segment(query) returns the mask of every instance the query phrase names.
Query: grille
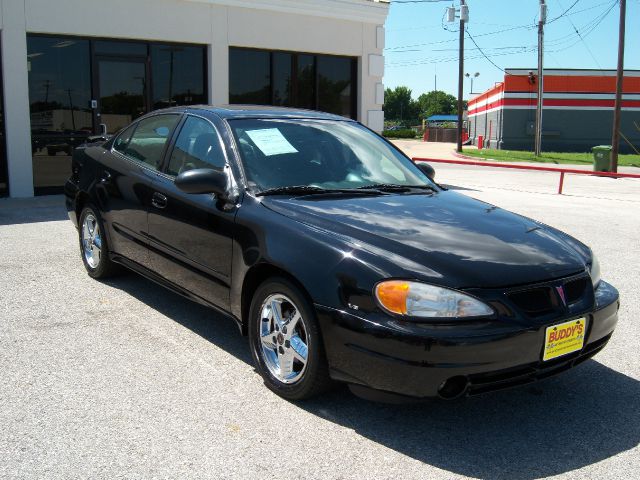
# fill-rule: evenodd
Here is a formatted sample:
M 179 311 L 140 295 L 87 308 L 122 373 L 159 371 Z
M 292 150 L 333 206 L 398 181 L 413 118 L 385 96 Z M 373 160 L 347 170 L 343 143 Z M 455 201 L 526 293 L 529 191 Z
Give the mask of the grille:
M 514 293 L 508 295 L 510 299 L 522 312 L 531 317 L 540 317 L 554 312 L 557 306 L 551 287 L 538 287 Z
M 547 284 L 532 286 L 530 288 L 509 292 L 507 297 L 516 309 L 528 317 L 534 319 L 541 318 L 553 314 L 581 311 L 590 307 L 593 301 L 593 293 L 589 276 L 574 277 L 563 281 L 551 282 Z M 560 286 L 563 290 L 565 305 L 558 290 Z
M 567 304 L 572 304 L 580 300 L 584 296 L 589 285 L 589 280 L 585 277 L 572 280 L 564 284 L 564 288 Z

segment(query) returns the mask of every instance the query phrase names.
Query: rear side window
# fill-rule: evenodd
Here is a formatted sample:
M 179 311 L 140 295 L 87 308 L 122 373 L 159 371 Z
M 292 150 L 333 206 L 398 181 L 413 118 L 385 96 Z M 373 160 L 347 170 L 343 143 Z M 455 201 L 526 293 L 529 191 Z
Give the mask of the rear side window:
M 203 168 L 209 168 L 220 169 L 224 168 L 226 162 L 224 154 L 222 150 L 219 137 L 215 129 L 212 124 L 205 120 L 197 117 L 189 116 L 185 122 L 177 138 L 169 163 L 167 174 L 176 176 L 183 172 L 194 169 Z
M 126 147 L 124 154 L 157 170 L 160 165 L 165 147 L 173 130 L 180 119 L 180 115 L 158 115 L 140 121 L 137 126 Z
M 113 146 L 114 150 L 124 154 L 127 146 L 135 129 L 137 125 L 136 123 L 125 130 L 118 136 L 114 142 Z

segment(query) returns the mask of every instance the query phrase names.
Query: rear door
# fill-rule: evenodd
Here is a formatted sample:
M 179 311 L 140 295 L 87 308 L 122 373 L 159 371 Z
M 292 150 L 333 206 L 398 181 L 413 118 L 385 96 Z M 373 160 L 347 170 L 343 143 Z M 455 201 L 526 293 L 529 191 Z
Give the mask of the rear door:
M 104 152 L 108 157 L 107 161 L 101 162 L 98 168 L 96 189 L 108 232 L 112 251 L 142 266 L 149 267 L 148 212 L 153 200 L 152 189 L 153 180 L 162 162 L 169 138 L 181 118 L 181 114 L 163 114 L 144 119 L 128 128 L 115 139 L 111 152 Z
M 223 204 L 213 194 L 188 194 L 181 191 L 174 184 L 175 177 L 185 171 L 197 168 L 211 168 L 221 170 L 225 169 L 226 161 L 221 138 L 213 124 L 207 119 L 189 114 L 183 123 L 174 143 L 168 154 L 167 165 L 163 174 L 158 174 L 153 184 L 153 196 L 156 200 L 152 205 L 149 216 L 149 232 L 152 268 L 171 282 L 197 296 L 225 310 L 229 310 L 229 300 L 232 240 L 235 210 L 225 210 Z

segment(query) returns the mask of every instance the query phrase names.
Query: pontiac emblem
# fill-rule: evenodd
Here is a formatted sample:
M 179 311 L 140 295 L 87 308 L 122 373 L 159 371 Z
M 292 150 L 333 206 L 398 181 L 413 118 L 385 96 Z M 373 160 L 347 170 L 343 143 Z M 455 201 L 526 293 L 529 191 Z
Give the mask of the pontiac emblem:
M 567 305 L 564 289 L 562 286 L 557 286 L 559 287 L 555 287 L 558 294 L 564 306 L 566 307 Z

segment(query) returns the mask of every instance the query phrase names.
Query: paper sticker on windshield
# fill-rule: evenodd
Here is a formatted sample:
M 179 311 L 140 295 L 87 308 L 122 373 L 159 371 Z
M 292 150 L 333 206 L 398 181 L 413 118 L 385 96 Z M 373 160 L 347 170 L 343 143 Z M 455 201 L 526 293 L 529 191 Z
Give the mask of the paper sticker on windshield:
M 248 130 L 246 133 L 265 156 L 269 156 L 292 153 L 299 153 L 282 134 L 278 128 L 270 128 L 270 129 Z

